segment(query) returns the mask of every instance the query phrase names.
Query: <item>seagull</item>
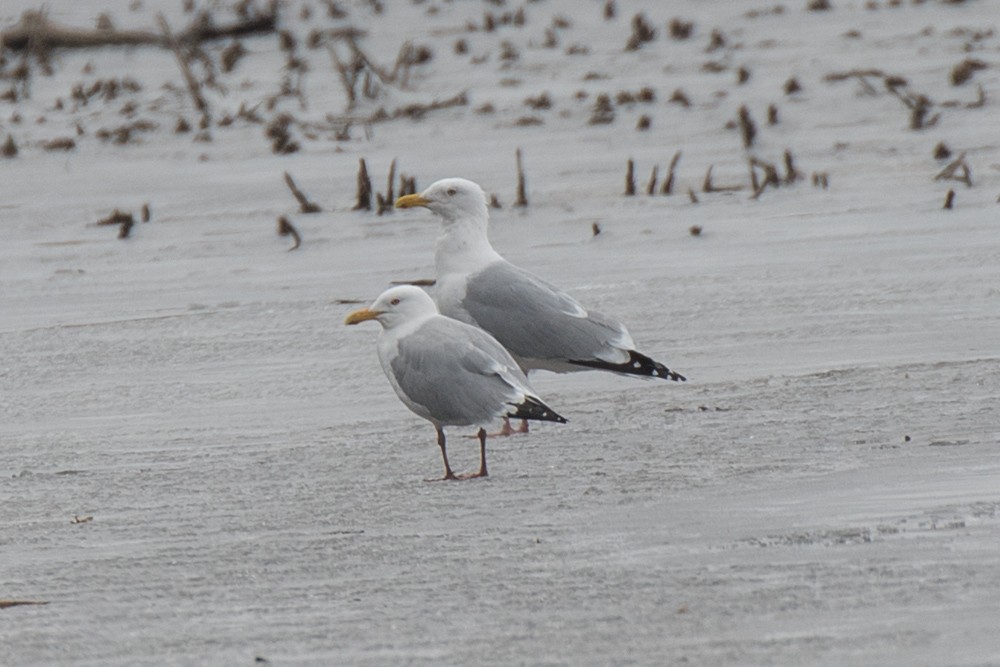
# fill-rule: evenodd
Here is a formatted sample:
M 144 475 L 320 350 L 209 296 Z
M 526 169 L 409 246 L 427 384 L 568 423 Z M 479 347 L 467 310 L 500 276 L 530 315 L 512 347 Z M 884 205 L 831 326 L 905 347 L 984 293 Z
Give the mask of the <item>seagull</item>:
M 616 319 L 587 309 L 565 292 L 535 275 L 509 262 L 494 250 L 488 238 L 488 208 L 486 194 L 478 184 L 458 177 L 438 180 L 421 193 L 402 196 L 395 201 L 396 208 L 425 207 L 441 218 L 442 232 L 436 242 L 435 255 L 436 272 L 435 299 L 441 314 L 479 327 L 491 334 L 511 353 L 523 371 L 546 370 L 560 373 L 590 370 L 601 370 L 619 374 L 684 382 L 685 377 L 637 350 L 625 326 Z M 503 434 L 510 434 L 509 420 L 505 420 Z M 520 430 L 528 431 L 525 421 Z
M 378 356 L 385 374 L 400 400 L 413 412 L 434 424 L 445 470 L 443 481 L 487 476 L 485 424 L 493 423 L 499 416 L 567 423 L 565 419 L 545 404 L 530 386 L 527 378 L 516 362 L 497 340 L 481 329 L 441 315 L 431 297 L 417 286 L 403 285 L 387 289 L 370 306 L 350 313 L 344 321 L 348 326 L 375 319 L 383 327 L 377 342 Z M 449 465 L 444 427 L 479 425 L 480 465 L 478 472 L 456 476 Z

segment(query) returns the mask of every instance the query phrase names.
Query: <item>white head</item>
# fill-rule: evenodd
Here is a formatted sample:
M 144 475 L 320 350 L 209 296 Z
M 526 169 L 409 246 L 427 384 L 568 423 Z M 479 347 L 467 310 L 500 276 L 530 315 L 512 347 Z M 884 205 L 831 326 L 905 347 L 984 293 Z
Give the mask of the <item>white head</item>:
M 370 320 L 376 320 L 386 329 L 390 329 L 403 323 L 418 320 L 437 314 L 438 310 L 432 298 L 424 291 L 418 287 L 410 285 L 404 285 L 391 288 L 382 293 L 369 307 L 357 310 L 349 314 L 345 320 L 345 324 L 351 325 Z
M 458 178 L 448 178 L 435 182 L 420 194 L 408 195 L 398 198 L 395 204 L 396 208 L 408 208 L 423 206 L 443 218 L 446 225 L 458 221 L 478 221 L 484 230 L 488 219 L 488 210 L 486 194 L 479 185 L 469 180 Z

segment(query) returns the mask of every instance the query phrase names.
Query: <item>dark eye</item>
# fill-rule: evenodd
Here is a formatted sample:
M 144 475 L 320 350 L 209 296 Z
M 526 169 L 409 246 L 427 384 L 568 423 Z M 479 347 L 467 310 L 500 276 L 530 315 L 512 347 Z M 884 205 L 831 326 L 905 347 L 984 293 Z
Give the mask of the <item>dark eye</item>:
M 400 303 L 400 299 L 398 298 L 393 298 L 390 302 L 390 304 L 394 306 L 399 304 Z
M 447 194 L 450 196 L 455 196 L 453 195 L 457 194 L 457 189 L 453 187 L 447 190 Z

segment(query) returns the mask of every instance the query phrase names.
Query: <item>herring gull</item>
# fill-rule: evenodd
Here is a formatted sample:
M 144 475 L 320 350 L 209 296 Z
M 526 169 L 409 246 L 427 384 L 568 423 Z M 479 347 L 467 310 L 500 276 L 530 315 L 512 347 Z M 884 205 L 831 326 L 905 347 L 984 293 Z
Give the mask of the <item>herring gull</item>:
M 426 207 L 441 218 L 443 228 L 435 247 L 436 278 L 435 299 L 442 314 L 479 327 L 493 335 L 511 354 L 525 372 L 540 369 L 562 373 L 596 369 L 627 375 L 682 381 L 686 378 L 638 351 L 625 326 L 615 319 L 585 308 L 569 295 L 535 275 L 510 263 L 495 251 L 487 238 L 488 212 L 486 195 L 480 186 L 465 179 L 449 178 L 435 182 L 423 192 L 400 197 L 395 204 L 397 208 Z
M 444 480 L 487 476 L 484 426 L 502 416 L 566 423 L 563 418 L 545 404 L 529 385 L 527 378 L 510 354 L 490 335 L 481 329 L 441 315 L 431 297 L 418 287 L 406 285 L 387 289 L 370 306 L 350 313 L 344 322 L 349 325 L 375 319 L 383 326 L 377 344 L 378 356 L 384 371 L 400 400 L 413 412 L 434 424 L 445 469 Z M 480 466 L 478 473 L 456 476 L 449 465 L 443 426 L 479 426 Z

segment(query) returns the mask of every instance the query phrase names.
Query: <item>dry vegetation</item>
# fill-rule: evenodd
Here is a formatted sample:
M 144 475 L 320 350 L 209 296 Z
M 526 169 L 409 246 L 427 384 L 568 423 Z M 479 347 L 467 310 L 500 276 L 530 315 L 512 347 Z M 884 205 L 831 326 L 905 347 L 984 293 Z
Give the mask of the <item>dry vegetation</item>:
M 60 25 L 43 10 L 25 12 L 16 23 L 0 30 L 0 103 L 8 108 L 0 157 L 24 159 L 26 152 L 90 150 L 92 140 L 120 147 L 140 143 L 153 134 L 172 130 L 178 141 L 213 142 L 219 132 L 232 127 L 260 126 L 260 137 L 275 155 L 295 154 L 318 142 L 346 142 L 371 137 L 377 124 L 405 119 L 418 122 L 429 115 L 470 106 L 469 95 L 459 84 L 453 94 L 414 102 L 414 83 L 431 73 L 438 58 L 456 58 L 484 71 L 491 63 L 502 72 L 513 70 L 531 50 L 557 51 L 573 33 L 574 21 L 561 14 L 547 15 L 542 5 L 495 0 L 478 20 L 460 26 L 463 35 L 425 44 L 402 40 L 389 60 L 385 50 L 372 51 L 369 31 L 357 25 L 376 25 L 385 8 L 378 2 L 352 4 L 328 0 L 318 3 L 244 0 L 199 9 L 193 1 L 185 3 L 186 25 L 175 27 L 160 13 L 148 30 L 117 30 L 115 17 L 102 13 L 94 29 Z M 177 76 L 165 86 L 188 101 L 171 109 L 149 96 L 151 84 L 121 72 L 106 72 L 96 79 L 90 62 L 83 68 L 83 78 L 51 103 L 49 112 L 75 118 L 75 136 L 59 136 L 23 143 L 19 132 L 38 77 L 51 77 L 69 61 L 57 54 L 124 46 L 171 51 L 177 64 Z M 769 156 L 761 145 L 772 146 L 780 138 L 778 105 L 773 100 L 761 110 L 767 125 L 757 125 L 751 103 L 739 104 L 736 118 L 725 125 L 739 134 L 721 184 L 712 164 L 691 165 L 692 174 L 704 173 L 699 191 L 706 196 L 748 191 L 754 200 L 770 188 L 791 186 L 803 178 L 793 165 L 791 146 Z M 730 71 L 734 78 L 715 95 L 738 101 L 755 73 L 736 61 L 745 45 L 718 26 L 702 25 L 682 16 L 656 22 L 640 11 L 627 20 L 630 35 L 621 47 L 623 53 L 663 47 L 693 63 L 708 54 L 699 71 L 704 78 Z M 692 114 L 709 104 L 666 82 L 668 96 L 652 84 L 635 89 L 594 91 L 595 85 L 615 77 L 593 70 L 583 78 L 589 89 L 578 91 L 575 101 L 589 103 L 589 114 L 582 122 L 598 131 L 625 132 L 621 120 L 628 117 L 631 131 L 649 132 L 670 108 Z M 911 86 L 906 76 L 875 67 L 829 72 L 822 81 L 830 86 L 853 81 L 859 96 L 893 95 L 902 104 L 909 128 L 918 133 L 937 126 L 947 109 L 986 107 L 986 92 L 980 83 L 973 101 L 940 100 Z M 252 53 L 270 49 L 283 54 L 278 87 L 261 100 L 239 97 Z M 572 103 L 544 90 L 521 99 L 532 112 L 506 123 L 509 128 L 529 128 L 580 116 Z M 362 159 L 354 210 L 391 213 L 395 190 L 395 161 L 391 167 L 385 193 L 374 193 Z M 311 109 L 310 78 L 339 84 L 344 108 L 321 116 Z M 680 153 L 678 149 L 661 182 L 656 164 L 643 188 L 648 196 L 674 194 Z M 948 81 L 953 87 L 966 86 L 990 64 L 970 55 L 950 69 Z M 799 75 L 790 67 L 775 98 L 802 99 L 804 91 Z M 325 207 L 307 198 L 286 171 L 283 176 L 302 213 L 319 212 Z M 613 0 L 598 8 L 610 35 L 623 20 Z M 521 150 L 516 150 L 517 206 L 527 206 Z M 783 15 L 787 8 L 777 5 L 745 13 L 747 22 Z M 971 167 L 964 162 L 939 178 L 957 178 L 971 187 Z M 562 58 L 588 57 L 591 48 L 578 43 L 565 47 Z M 990 30 L 955 35 L 973 46 L 993 36 Z M 110 122 L 81 112 L 115 107 L 119 121 Z M 498 114 L 497 104 L 486 98 L 472 111 L 478 115 Z M 838 10 L 831 2 L 810 1 L 805 9 L 820 13 Z M 814 186 L 828 187 L 826 172 L 821 165 L 812 167 Z M 630 160 L 625 194 L 636 194 L 634 166 Z M 415 178 L 400 176 L 400 193 L 416 190 Z M 505 75 L 499 85 L 517 87 L 521 80 Z M 868 11 L 899 7 L 869 2 Z M 436 16 L 443 8 L 428 3 L 427 16 Z M 844 39 L 863 39 L 861 31 L 850 30 Z M 745 181 L 731 181 L 745 163 Z M 127 237 L 131 228 L 122 224 L 121 237 Z M 939 146 L 934 159 L 947 157 Z M 700 201 L 689 186 L 690 201 Z M 366 21 L 351 20 L 364 13 Z

